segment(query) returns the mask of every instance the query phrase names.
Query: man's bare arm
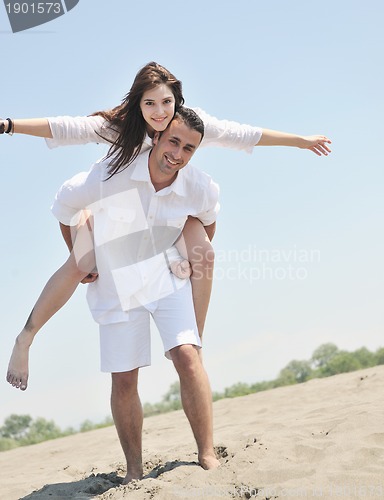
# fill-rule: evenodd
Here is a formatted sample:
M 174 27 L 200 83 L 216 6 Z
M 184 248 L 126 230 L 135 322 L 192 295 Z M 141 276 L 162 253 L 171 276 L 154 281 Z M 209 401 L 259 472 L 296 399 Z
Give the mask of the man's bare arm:
M 68 248 L 69 252 L 71 252 L 73 248 L 72 236 L 71 231 L 71 226 L 68 226 L 61 223 L 59 223 L 60 225 L 60 229 L 64 240 Z
M 210 225 L 206 226 L 204 226 L 204 228 L 210 241 L 212 241 L 213 238 L 216 230 L 216 222 L 215 222 Z

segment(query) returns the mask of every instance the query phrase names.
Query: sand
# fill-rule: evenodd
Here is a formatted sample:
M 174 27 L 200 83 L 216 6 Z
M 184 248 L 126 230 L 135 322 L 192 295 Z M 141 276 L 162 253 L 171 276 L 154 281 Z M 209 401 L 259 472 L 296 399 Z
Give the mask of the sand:
M 196 463 L 196 449 L 189 426 L 182 411 L 144 419 L 144 445 L 145 478 L 126 486 L 119 485 L 124 473 L 124 461 L 114 427 L 89 432 L 0 453 L 1 486 L 0 495 L 1 500 L 30 499 L 142 499 L 177 500 L 191 498 L 224 499 L 341 498 L 349 500 L 357 498 L 384 498 L 384 365 L 360 371 L 259 393 L 239 398 L 222 400 L 214 403 L 214 419 L 215 441 L 222 465 L 214 471 L 204 471 Z

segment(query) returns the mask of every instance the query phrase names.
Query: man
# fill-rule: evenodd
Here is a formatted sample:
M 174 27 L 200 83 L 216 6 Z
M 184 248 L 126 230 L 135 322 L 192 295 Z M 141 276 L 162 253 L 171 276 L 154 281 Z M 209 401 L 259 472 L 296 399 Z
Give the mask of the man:
M 94 318 L 100 325 L 101 361 L 102 370 L 112 373 L 112 389 L 111 404 L 113 417 L 127 463 L 127 474 L 123 483 L 142 477 L 142 431 L 143 415 L 137 388 L 139 368 L 150 364 L 150 347 L 149 314 L 153 316 L 162 337 L 166 356 L 172 360 L 179 375 L 183 407 L 197 442 L 199 462 L 203 468 L 210 469 L 220 465 L 213 450 L 212 406 L 209 382 L 198 353 L 201 344 L 197 329 L 189 280 L 182 280 L 170 274 L 168 265 L 174 254 L 173 246 L 189 215 L 200 219 L 209 234 L 213 232 L 218 208 L 218 188 L 206 174 L 187 164 L 203 139 L 204 129 L 202 121 L 192 110 L 184 108 L 178 112 L 165 132 L 155 135 L 153 150 L 141 154 L 129 167 L 108 179 L 108 161 L 98 163 L 87 173 L 79 174 L 63 185 L 57 196 L 52 210 L 62 225 L 63 234 L 68 242 L 70 226 L 76 226 L 84 209 L 92 216 L 96 262 L 99 278 L 89 285 L 88 300 Z

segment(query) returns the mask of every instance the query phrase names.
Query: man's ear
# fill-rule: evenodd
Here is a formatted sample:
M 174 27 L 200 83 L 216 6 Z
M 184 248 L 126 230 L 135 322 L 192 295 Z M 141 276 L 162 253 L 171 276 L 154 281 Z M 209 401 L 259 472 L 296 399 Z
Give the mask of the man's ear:
M 160 136 L 160 132 L 156 131 L 158 132 L 155 132 L 152 142 L 153 142 L 153 145 L 156 145 L 158 142 Z

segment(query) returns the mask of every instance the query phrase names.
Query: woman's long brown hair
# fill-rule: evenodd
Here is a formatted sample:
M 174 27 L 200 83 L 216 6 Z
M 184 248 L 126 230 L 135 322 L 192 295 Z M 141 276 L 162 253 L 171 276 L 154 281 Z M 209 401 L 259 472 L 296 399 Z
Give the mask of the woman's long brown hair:
M 112 143 L 106 158 L 112 158 L 109 169 L 110 176 L 125 168 L 135 160 L 139 153 L 146 134 L 146 123 L 143 117 L 140 107 L 140 103 L 144 92 L 152 89 L 159 85 L 164 84 L 170 88 L 175 98 L 175 112 L 185 102 L 182 93 L 182 83 L 171 73 L 165 68 L 155 62 L 150 62 L 141 69 L 137 74 L 130 90 L 123 99 L 121 104 L 108 111 L 98 111 L 91 116 L 99 115 L 109 122 L 108 127 L 117 134 L 117 137 Z

